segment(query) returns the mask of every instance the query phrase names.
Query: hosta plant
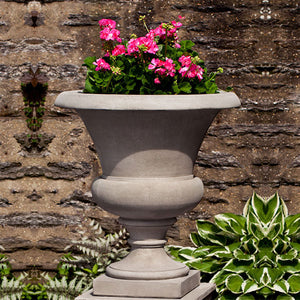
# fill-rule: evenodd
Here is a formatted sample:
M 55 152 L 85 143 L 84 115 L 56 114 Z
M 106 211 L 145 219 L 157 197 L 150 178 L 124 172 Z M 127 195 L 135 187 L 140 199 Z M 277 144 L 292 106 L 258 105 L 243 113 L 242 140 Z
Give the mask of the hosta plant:
M 283 200 L 276 194 L 269 198 L 264 198 L 254 193 L 246 204 L 242 215 L 237 215 L 230 213 L 215 215 L 215 223 L 202 220 L 197 221 L 197 233 L 191 233 L 191 239 L 196 248 L 169 246 L 169 253 L 176 259 L 183 262 L 191 268 L 201 270 L 203 279 L 215 283 L 217 287 L 218 299 L 257 300 L 261 299 L 274 300 L 285 300 L 300 299 L 300 214 L 288 216 L 287 208 Z
M 216 93 L 218 88 L 215 82 L 215 77 L 217 73 L 221 73 L 223 69 L 219 68 L 216 72 L 209 73 L 198 53 L 192 49 L 194 43 L 190 40 L 179 41 L 178 31 L 182 24 L 180 21 L 174 21 L 167 23 L 162 23 L 158 27 L 149 30 L 145 22 L 145 18 L 141 15 L 140 19 L 144 24 L 147 31 L 146 36 L 138 37 L 133 34 L 129 40 L 121 39 L 120 35 L 120 31 L 116 29 L 116 21 L 108 19 L 103 19 L 99 21 L 100 29 L 100 37 L 102 44 L 103 56 L 97 59 L 96 57 L 89 57 L 84 60 L 84 64 L 87 68 L 87 74 L 84 92 L 88 93 L 131 94 L 180 94 Z M 184 18 L 179 16 L 180 20 Z

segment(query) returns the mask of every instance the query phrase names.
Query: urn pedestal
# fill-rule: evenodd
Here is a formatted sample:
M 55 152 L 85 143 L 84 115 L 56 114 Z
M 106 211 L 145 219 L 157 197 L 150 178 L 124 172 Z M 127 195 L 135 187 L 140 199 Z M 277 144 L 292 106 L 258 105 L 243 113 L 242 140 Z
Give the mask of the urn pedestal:
M 175 223 L 177 216 L 195 207 L 199 202 L 203 194 L 203 185 L 201 180 L 193 175 L 193 166 L 200 146 L 207 130 L 219 110 L 239 106 L 240 102 L 234 93 L 221 92 L 217 94 L 201 95 L 113 95 L 85 94 L 77 91 L 71 91 L 60 94 L 55 102 L 57 106 L 76 109 L 86 126 L 93 140 L 102 165 L 103 175 L 94 181 L 92 188 L 93 199 L 100 207 L 120 217 L 119 221 L 129 230 L 131 251 L 124 259 L 109 266 L 105 274 L 95 279 L 92 290 L 77 298 L 78 300 L 99 299 L 146 299 L 150 298 L 163 299 L 207 299 L 214 289 L 214 284 L 200 283 L 200 271 L 191 271 L 184 265 L 171 259 L 164 251 L 165 233 L 170 226 Z

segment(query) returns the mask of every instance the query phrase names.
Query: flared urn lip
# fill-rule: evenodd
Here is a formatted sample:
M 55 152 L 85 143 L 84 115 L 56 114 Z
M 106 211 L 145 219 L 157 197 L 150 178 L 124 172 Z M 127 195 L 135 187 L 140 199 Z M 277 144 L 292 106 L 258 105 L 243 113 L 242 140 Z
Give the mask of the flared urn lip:
M 136 95 L 114 94 L 92 94 L 84 93 L 79 90 L 73 91 L 66 91 L 59 94 L 54 105 L 65 108 L 100 110 L 186 110 L 209 109 L 221 109 L 237 107 L 241 105 L 239 98 L 235 93 L 231 92 L 220 91 L 215 94 L 163 95 Z

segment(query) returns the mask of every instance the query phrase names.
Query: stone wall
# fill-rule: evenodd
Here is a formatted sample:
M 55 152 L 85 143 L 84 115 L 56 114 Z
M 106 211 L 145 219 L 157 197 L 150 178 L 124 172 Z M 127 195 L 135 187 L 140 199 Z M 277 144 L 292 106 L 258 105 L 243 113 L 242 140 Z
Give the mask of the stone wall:
M 0 245 L 4 246 L 16 270 L 31 269 L 54 269 L 66 246 L 80 235 L 79 230 L 88 231 L 88 220 L 94 218 L 103 224 L 104 229 L 112 231 L 118 227 L 115 218 L 95 206 L 91 200 L 90 187 L 93 179 L 102 172 L 92 143 L 83 124 L 74 111 L 61 109 L 53 106 L 56 96 L 63 90 L 83 89 L 85 70 L 81 65 L 85 56 L 100 55 L 99 27 L 97 23 L 100 18 L 112 18 L 119 23 L 122 36 L 128 38 L 132 32 L 145 33 L 138 21 L 138 15 L 146 14 L 149 26 L 157 26 L 160 22 L 175 19 L 179 15 L 186 16 L 180 38 L 191 38 L 211 71 L 221 66 L 226 70 L 219 80 L 220 87 L 232 86 L 241 99 L 243 107 L 224 111 L 220 113 L 208 132 L 195 165 L 195 174 L 201 178 L 205 185 L 205 195 L 200 205 L 191 212 L 180 217 L 168 234 L 170 243 L 189 245 L 188 233 L 194 229 L 196 218 L 209 219 L 218 213 L 225 212 L 241 213 L 245 202 L 254 190 L 266 196 L 278 191 L 287 203 L 291 213 L 299 212 L 300 191 L 299 118 L 299 10 L 298 1 L 268 0 L 185 0 L 177 1 L 173 0 L 71 1 L 42 0 L 38 3 L 21 0 L 0 1 L 0 217 Z M 39 139 L 33 143 L 27 136 L 33 133 L 27 126 L 23 110 L 24 104 L 20 86 L 22 77 L 31 66 L 38 66 L 47 77 L 48 86 L 42 128 L 37 131 Z

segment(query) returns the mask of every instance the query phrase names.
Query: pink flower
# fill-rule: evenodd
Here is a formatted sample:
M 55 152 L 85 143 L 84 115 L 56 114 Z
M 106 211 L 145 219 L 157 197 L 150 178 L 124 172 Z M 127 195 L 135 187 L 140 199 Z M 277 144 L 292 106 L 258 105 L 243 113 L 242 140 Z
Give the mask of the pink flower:
M 199 80 L 200 82 L 203 78 L 203 75 L 204 71 L 201 67 L 195 64 L 193 64 L 189 67 L 184 67 L 179 70 L 179 72 L 182 76 L 183 77 L 193 78 L 197 77 Z
M 176 70 L 175 69 L 175 64 L 174 64 L 172 59 L 166 58 L 166 61 L 163 61 L 159 59 L 154 58 L 151 60 L 151 64 L 149 64 L 148 69 L 151 70 L 155 70 L 154 73 L 156 73 L 160 75 L 161 76 L 167 76 L 174 77 L 175 75 Z
M 102 70 L 110 70 L 110 66 L 104 59 L 100 58 L 95 61 L 97 62 L 93 62 L 94 66 L 95 64 L 96 66 L 95 70 L 97 71 Z
M 101 19 L 100 21 L 99 19 L 99 24 L 101 29 L 103 29 L 107 27 L 111 29 L 117 28 L 116 27 L 116 22 L 110 19 Z
M 189 67 L 192 62 L 191 60 L 191 56 L 188 56 L 182 55 L 178 60 L 182 65 L 183 66 Z
M 126 50 L 126 49 L 124 45 L 117 45 L 112 51 L 112 55 L 115 56 L 116 56 L 120 55 L 125 54 Z
M 165 37 L 166 31 L 163 27 L 162 29 L 162 25 L 160 25 L 160 26 L 154 29 L 151 29 L 147 35 L 145 36 L 152 39 L 153 39 L 157 36 L 159 36 L 160 39 L 164 39 Z
M 192 62 L 191 56 L 188 56 L 182 55 L 179 59 L 178 61 L 180 62 L 182 66 L 179 70 L 179 72 L 182 76 L 183 77 L 193 78 L 196 77 L 200 80 L 202 80 L 204 71 L 200 66 L 193 63 Z
M 120 31 L 115 29 L 110 29 L 109 27 L 105 27 L 100 33 L 100 37 L 102 40 L 106 40 L 106 41 L 110 40 L 114 41 L 115 40 L 119 42 L 123 42 L 122 41 L 120 37 L 119 39 Z
M 180 22 L 172 21 L 171 24 L 177 29 L 181 27 L 182 25 L 182 23 Z
M 155 54 L 159 49 L 155 41 L 147 37 L 138 37 L 140 38 L 132 39 L 130 40 L 128 44 L 127 49 L 128 54 L 131 54 L 135 52 L 139 52 L 141 51 L 145 53 L 148 53 Z
M 184 19 L 186 18 L 184 17 L 180 15 L 179 14 L 178 18 L 183 20 Z
M 159 79 L 160 78 L 155 78 L 154 81 L 155 84 L 160 84 L 161 83 Z
M 148 67 L 149 70 L 154 69 L 159 66 L 159 65 L 161 61 L 159 59 L 153 58 L 151 61 L 151 63 Z

